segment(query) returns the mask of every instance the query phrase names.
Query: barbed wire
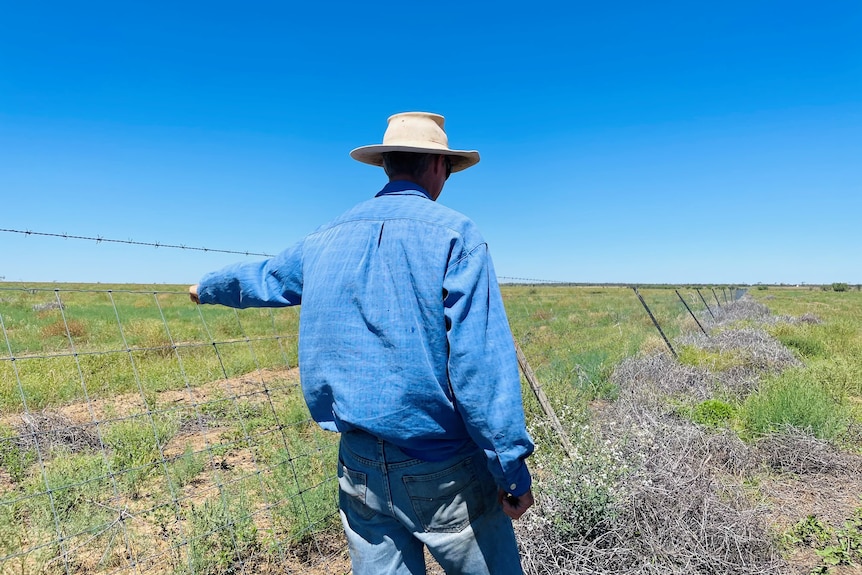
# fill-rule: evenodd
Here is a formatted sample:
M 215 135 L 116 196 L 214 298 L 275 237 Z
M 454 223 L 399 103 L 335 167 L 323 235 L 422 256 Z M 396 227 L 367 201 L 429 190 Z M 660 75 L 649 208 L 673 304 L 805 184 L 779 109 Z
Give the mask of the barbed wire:
M 21 230 L 4 228 L 0 228 L 0 232 L 15 233 L 30 236 L 36 236 L 95 241 L 97 243 L 112 243 L 143 246 L 148 246 L 158 248 L 168 248 L 217 253 L 233 254 L 251 256 L 273 257 L 273 254 L 258 252 L 217 249 L 203 247 L 189 246 L 181 244 L 169 244 L 157 242 L 148 242 L 136 241 L 131 239 L 125 240 L 111 239 L 100 236 L 86 236 L 63 233 L 57 233 L 37 232 L 29 230 Z
M 189 246 L 182 244 L 169 244 L 165 243 L 136 241 L 131 239 L 125 240 L 106 238 L 102 236 L 89 236 L 60 233 L 39 232 L 30 230 L 22 230 L 7 228 L 0 228 L 0 232 L 13 233 L 29 236 L 35 236 L 94 241 L 98 243 L 111 243 L 162 248 L 182 249 L 205 252 L 267 257 L 274 257 L 272 253 L 257 252 L 207 248 L 203 247 Z M 569 282 L 557 280 L 528 278 L 505 276 L 498 276 L 498 280 L 517 282 L 551 284 L 564 284 Z
M 560 284 L 566 284 L 571 282 L 560 281 L 560 280 L 537 279 L 525 278 L 506 276 L 497 276 L 499 280 L 504 280 L 531 283 Z

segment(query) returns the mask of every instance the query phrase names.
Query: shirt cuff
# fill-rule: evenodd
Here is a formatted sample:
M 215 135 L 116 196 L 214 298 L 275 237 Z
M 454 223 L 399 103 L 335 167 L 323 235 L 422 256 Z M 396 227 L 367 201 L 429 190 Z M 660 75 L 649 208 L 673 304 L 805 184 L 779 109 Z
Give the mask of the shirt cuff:
M 517 497 L 522 495 L 531 489 L 532 479 L 526 463 L 522 461 L 519 470 L 514 474 L 507 477 L 508 485 L 502 486 L 503 490 L 512 495 Z

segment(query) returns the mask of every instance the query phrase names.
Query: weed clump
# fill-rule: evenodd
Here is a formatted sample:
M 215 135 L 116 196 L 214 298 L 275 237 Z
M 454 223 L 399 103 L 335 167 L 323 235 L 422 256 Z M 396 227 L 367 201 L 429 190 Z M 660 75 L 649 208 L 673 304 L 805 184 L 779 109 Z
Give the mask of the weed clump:
M 850 411 L 843 406 L 842 398 L 834 393 L 819 381 L 812 378 L 810 372 L 797 369 L 769 379 L 763 383 L 760 390 L 746 399 L 741 408 L 740 415 L 741 422 L 747 434 L 754 437 L 781 431 L 787 428 L 802 430 L 820 439 L 835 439 L 850 424 Z
M 719 427 L 724 425 L 732 419 L 736 413 L 736 409 L 731 405 L 718 399 L 708 399 L 696 405 L 692 411 L 691 417 L 693 422 L 710 427 Z
M 64 337 L 81 338 L 87 335 L 88 331 L 86 324 L 80 320 L 72 319 L 66 321 L 59 319 L 41 328 L 41 333 L 44 338 L 57 337 Z

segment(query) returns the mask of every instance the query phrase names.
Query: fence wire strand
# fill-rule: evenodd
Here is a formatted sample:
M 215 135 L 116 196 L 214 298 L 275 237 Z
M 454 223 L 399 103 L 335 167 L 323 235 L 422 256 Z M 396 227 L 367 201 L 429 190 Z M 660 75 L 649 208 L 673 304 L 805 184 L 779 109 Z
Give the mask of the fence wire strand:
M 20 234 L 27 236 L 34 236 L 91 241 L 98 243 L 109 243 L 160 248 L 178 249 L 214 253 L 232 254 L 250 256 L 272 257 L 273 254 L 258 252 L 208 248 L 206 247 L 189 246 L 181 244 L 136 241 L 131 239 L 123 240 L 106 238 L 102 236 L 93 236 L 77 235 L 65 233 L 60 233 L 38 232 L 30 230 L 21 230 L 5 228 L 0 228 L 0 232 Z

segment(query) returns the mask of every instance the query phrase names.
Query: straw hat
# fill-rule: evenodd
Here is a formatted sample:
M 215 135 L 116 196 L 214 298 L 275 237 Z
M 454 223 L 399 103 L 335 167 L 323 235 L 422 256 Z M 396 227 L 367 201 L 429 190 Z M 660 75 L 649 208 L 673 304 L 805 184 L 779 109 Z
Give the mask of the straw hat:
M 393 115 L 388 118 L 388 126 L 384 134 L 382 144 L 363 146 L 350 151 L 350 156 L 357 161 L 376 166 L 383 166 L 382 154 L 386 152 L 400 152 L 429 153 L 445 155 L 450 157 L 453 172 L 464 170 L 478 163 L 480 159 L 478 151 L 452 150 L 448 147 L 448 138 L 444 130 L 444 116 L 425 112 L 406 112 Z

